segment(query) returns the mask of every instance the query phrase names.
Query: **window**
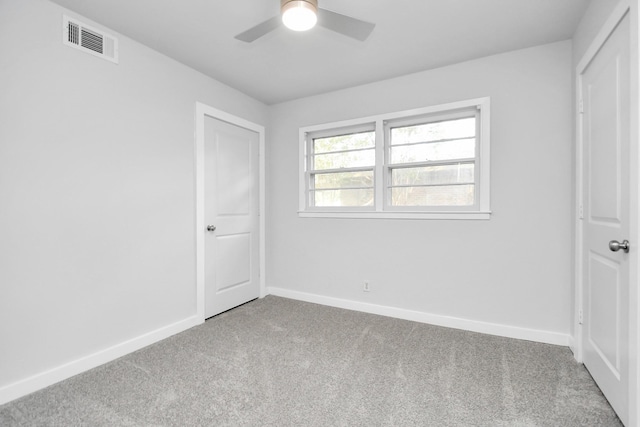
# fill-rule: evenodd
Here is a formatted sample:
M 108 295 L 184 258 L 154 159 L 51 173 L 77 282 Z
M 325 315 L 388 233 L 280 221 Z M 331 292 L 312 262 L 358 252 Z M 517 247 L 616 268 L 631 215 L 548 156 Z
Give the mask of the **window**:
M 478 209 L 476 183 L 478 179 L 476 168 L 479 139 L 478 134 L 478 110 L 474 109 L 447 116 L 423 117 L 409 121 L 389 122 L 385 133 L 388 144 L 388 156 L 384 169 L 387 207 L 399 208 L 399 207 L 435 210 L 446 209 Z
M 373 218 L 460 219 L 488 219 L 490 215 L 489 108 L 489 97 L 432 107 L 304 128 L 300 128 L 300 217 Z
M 321 208 L 332 207 L 373 207 L 375 198 L 374 193 L 375 147 L 375 130 L 362 129 L 364 130 L 352 130 L 347 133 L 343 131 L 336 135 L 330 133 L 327 137 L 319 133 L 311 139 L 309 149 L 309 194 L 310 206 Z

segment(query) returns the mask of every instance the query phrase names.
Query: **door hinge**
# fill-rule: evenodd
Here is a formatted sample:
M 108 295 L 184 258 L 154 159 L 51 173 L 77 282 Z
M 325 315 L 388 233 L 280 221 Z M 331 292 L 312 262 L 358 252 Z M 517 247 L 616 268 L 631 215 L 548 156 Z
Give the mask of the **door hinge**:
M 579 205 L 579 219 L 584 219 L 584 209 L 583 205 Z
M 584 103 L 582 99 L 578 101 L 578 112 L 581 114 L 585 113 L 584 112 Z
M 578 313 L 578 324 L 582 325 L 583 323 L 583 311 L 581 308 Z

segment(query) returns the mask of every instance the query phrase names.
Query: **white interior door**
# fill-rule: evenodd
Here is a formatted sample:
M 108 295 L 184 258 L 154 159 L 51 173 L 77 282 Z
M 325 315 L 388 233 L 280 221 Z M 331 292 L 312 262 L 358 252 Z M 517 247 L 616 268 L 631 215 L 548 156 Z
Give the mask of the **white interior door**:
M 629 238 L 630 202 L 630 128 L 629 17 L 627 13 L 581 74 L 581 93 L 583 105 L 582 129 L 583 165 L 583 201 L 584 205 L 582 262 L 583 270 L 583 328 L 582 339 L 584 363 L 622 421 L 627 422 L 629 410 L 629 254 L 622 248 L 616 251 L 616 243 L 610 248 L 610 241 L 622 242 Z M 636 242 L 631 242 L 631 250 L 634 251 Z
M 255 132 L 205 115 L 204 134 L 204 179 L 205 203 L 204 208 L 205 232 L 205 319 L 259 297 L 260 292 L 259 273 L 260 269 L 259 250 L 259 135 Z

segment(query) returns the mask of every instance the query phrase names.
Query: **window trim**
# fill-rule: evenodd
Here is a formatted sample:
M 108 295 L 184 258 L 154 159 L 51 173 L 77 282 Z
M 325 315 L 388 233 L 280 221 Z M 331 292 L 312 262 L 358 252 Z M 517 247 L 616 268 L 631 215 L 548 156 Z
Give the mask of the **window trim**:
M 449 219 L 453 220 L 470 219 L 488 220 L 491 214 L 490 205 L 490 96 L 422 108 L 304 127 L 299 129 L 299 217 L 306 218 L 415 219 Z M 476 206 L 452 209 L 448 207 L 431 207 L 427 209 L 408 207 L 388 207 L 385 195 L 387 188 L 387 174 L 390 165 L 384 162 L 389 149 L 388 131 L 391 125 L 395 126 L 435 119 L 447 120 L 468 112 L 472 108 L 476 108 L 479 112 L 476 161 Z M 376 204 L 372 207 L 309 207 L 309 183 L 307 167 L 309 145 L 308 140 L 309 135 L 316 137 L 336 135 L 343 131 L 347 133 L 364 129 L 375 130 L 376 146 L 376 162 L 374 168 L 374 189 Z

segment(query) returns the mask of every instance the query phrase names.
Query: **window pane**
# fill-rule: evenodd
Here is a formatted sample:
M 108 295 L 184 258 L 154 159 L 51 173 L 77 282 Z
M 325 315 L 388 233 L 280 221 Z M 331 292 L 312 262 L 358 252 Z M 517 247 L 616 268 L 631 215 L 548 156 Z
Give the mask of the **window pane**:
M 314 206 L 319 207 L 346 207 L 369 206 L 373 206 L 374 200 L 374 189 L 344 189 L 342 190 L 318 190 L 313 192 Z
M 357 167 L 375 166 L 375 149 L 369 149 L 368 150 L 345 152 L 341 153 L 314 155 L 314 169 L 317 170 L 333 169 Z
M 475 165 L 468 163 L 462 164 L 409 168 L 393 169 L 391 172 L 392 177 L 391 181 L 393 186 L 404 185 L 435 185 L 461 183 L 474 183 L 475 176 L 474 173 Z
M 323 174 L 317 174 L 313 176 L 314 184 L 314 189 L 330 189 L 343 188 L 366 187 L 373 187 L 374 182 L 373 177 L 373 171 L 362 171 L 358 172 L 331 173 Z
M 455 186 L 440 186 L 418 187 L 397 187 L 391 189 L 392 206 L 470 206 L 474 204 L 474 185 L 457 185 Z
M 391 129 L 391 144 L 393 145 L 436 141 L 446 139 L 459 139 L 476 137 L 476 121 L 475 117 L 461 119 L 430 123 L 420 125 L 403 127 Z
M 391 148 L 391 163 L 395 164 L 428 161 L 454 160 L 456 159 L 475 158 L 475 138 L 472 139 L 465 139 L 441 142 L 417 144 L 418 145 L 399 146 Z
M 351 150 L 355 149 L 372 148 L 375 146 L 375 132 L 373 131 L 322 138 L 318 138 L 313 140 L 314 153 L 324 153 L 329 152 Z

